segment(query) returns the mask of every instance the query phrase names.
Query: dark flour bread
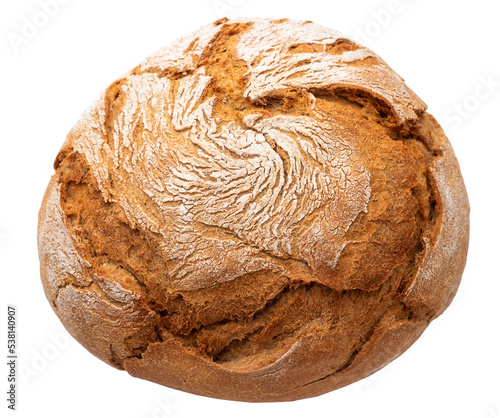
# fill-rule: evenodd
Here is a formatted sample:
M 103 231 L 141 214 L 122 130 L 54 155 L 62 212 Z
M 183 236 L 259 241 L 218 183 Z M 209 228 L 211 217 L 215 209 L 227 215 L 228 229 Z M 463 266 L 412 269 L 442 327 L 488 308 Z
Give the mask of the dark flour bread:
M 258 19 L 222 19 L 164 48 L 111 85 L 72 129 L 58 156 L 39 216 L 39 247 L 42 279 L 47 298 L 68 331 L 93 354 L 114 367 L 127 370 L 131 375 L 195 394 L 242 401 L 283 401 L 315 396 L 364 378 L 398 357 L 449 304 L 455 295 L 465 263 L 468 241 L 468 200 L 457 161 L 445 135 L 426 107 L 380 57 L 336 32 L 309 22 Z

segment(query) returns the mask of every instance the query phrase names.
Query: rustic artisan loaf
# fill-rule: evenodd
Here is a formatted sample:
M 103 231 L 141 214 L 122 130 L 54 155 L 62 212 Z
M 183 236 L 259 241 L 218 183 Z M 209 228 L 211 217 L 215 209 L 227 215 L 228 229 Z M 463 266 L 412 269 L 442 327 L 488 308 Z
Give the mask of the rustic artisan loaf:
M 309 22 L 259 19 L 222 19 L 164 48 L 111 85 L 72 129 L 58 156 L 39 216 L 39 248 L 42 279 L 47 298 L 67 330 L 92 353 L 114 367 L 127 370 L 131 375 L 195 394 L 242 401 L 283 401 L 315 396 L 364 378 L 403 353 L 450 303 L 456 292 L 465 263 L 468 241 L 468 201 L 459 167 L 449 142 L 425 105 L 376 54 L 334 31 Z

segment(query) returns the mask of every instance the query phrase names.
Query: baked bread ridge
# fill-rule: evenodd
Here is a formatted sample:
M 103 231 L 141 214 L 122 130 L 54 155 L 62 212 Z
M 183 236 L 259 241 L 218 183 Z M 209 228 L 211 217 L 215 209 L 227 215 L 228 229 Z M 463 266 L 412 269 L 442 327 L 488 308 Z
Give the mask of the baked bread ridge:
M 366 377 L 404 352 L 449 304 L 456 292 L 465 263 L 468 240 L 468 200 L 458 164 L 450 144 L 436 121 L 425 112 L 425 105 L 379 57 L 338 33 L 309 22 L 261 19 L 219 20 L 159 51 L 112 85 L 73 128 L 61 150 L 39 214 L 39 247 L 42 280 L 47 297 L 67 330 L 94 355 L 132 375 L 200 395 L 253 402 L 294 400 L 318 395 Z

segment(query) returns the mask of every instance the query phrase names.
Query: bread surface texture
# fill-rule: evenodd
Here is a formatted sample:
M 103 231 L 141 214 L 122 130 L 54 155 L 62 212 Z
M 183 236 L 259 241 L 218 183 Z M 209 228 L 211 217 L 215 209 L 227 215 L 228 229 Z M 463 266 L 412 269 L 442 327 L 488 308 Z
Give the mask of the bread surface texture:
M 466 261 L 469 231 L 469 205 L 459 166 L 448 139 L 423 102 L 386 63 L 373 52 L 333 30 L 305 21 L 258 19 L 221 19 L 163 48 L 109 86 L 72 129 L 60 151 L 39 214 L 38 243 L 43 287 L 50 304 L 70 334 L 99 359 L 136 377 L 195 394 L 231 400 L 257 402 L 294 400 L 320 395 L 371 375 L 404 352 L 449 304 L 456 293 Z

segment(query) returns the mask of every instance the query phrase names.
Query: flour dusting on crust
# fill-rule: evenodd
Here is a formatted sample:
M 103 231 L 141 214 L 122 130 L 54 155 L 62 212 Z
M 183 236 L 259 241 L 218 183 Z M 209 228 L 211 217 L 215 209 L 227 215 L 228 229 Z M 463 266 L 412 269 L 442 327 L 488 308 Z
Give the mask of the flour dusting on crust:
M 98 101 L 73 132 L 73 147 L 84 154 L 94 173 L 100 190 L 122 206 L 133 225 L 140 225 L 163 235 L 163 247 L 173 262 L 172 277 L 180 288 L 192 288 L 214 284 L 206 281 L 209 276 L 225 281 L 262 268 L 279 269 L 271 257 L 300 259 L 314 270 L 318 267 L 333 269 L 343 248 L 342 238 L 352 222 L 367 206 L 370 196 L 370 176 L 356 148 L 357 138 L 336 121 L 310 117 L 246 115 L 242 123 L 220 121 L 214 111 L 215 96 L 203 97 L 212 80 L 203 67 L 194 65 L 219 31 L 219 26 L 205 28 L 171 47 L 167 47 L 141 65 L 142 74 L 128 74 L 120 84 L 123 103 L 110 132 L 104 133 L 104 99 Z M 268 20 L 257 20 L 241 38 L 237 47 L 238 55 L 248 63 L 248 84 L 244 94 L 253 101 L 286 89 L 329 89 L 352 84 L 386 100 L 401 120 L 415 117 L 415 103 L 420 103 L 395 73 L 379 60 L 372 66 L 354 66 L 350 64 L 375 55 L 363 47 L 337 55 L 325 53 L 290 53 L 290 47 L 299 44 L 331 45 L 343 38 L 339 33 L 308 23 L 291 21 L 279 24 L 270 32 Z M 224 240 L 214 240 L 201 232 L 204 226 L 223 228 L 234 235 Z M 179 71 L 192 71 L 177 81 L 146 69 L 174 67 Z M 218 246 L 223 256 L 206 261 L 205 253 Z M 384 76 L 376 85 L 366 71 L 384 72 Z

